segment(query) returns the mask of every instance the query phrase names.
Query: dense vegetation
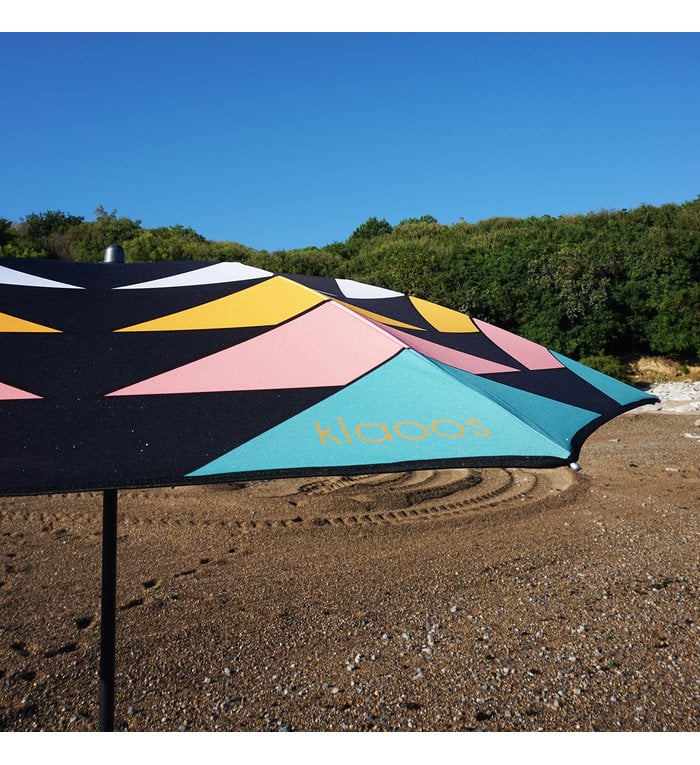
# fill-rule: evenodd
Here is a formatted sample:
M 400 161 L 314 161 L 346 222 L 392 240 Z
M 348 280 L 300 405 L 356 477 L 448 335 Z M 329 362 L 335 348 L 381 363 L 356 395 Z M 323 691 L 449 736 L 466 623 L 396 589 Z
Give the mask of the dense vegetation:
M 144 229 L 140 222 L 97 208 L 95 222 L 58 211 L 28 214 L 18 225 L 0 218 L 0 257 L 37 257 L 101 262 L 105 247 L 114 242 L 123 244 L 129 261 L 206 259 L 239 261 L 274 271 L 352 278 L 409 293 L 470 313 L 572 356 L 614 373 L 615 359 L 642 353 L 662 354 L 691 362 L 700 356 L 700 197 L 691 202 L 561 217 L 494 218 L 474 223 L 441 224 L 431 216 L 407 219 L 392 227 L 387 221 L 371 218 L 357 228 L 346 241 L 294 250 L 261 251 L 233 242 L 209 241 L 190 228 L 179 226 Z

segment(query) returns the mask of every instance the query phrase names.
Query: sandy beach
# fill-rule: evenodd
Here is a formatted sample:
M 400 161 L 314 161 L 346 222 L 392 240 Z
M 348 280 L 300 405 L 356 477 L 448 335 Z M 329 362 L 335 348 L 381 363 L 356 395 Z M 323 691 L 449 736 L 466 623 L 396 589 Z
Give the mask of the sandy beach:
M 131 731 L 691 731 L 700 730 L 700 458 L 700 383 L 665 390 L 662 404 L 621 415 L 592 435 L 581 452 L 582 471 L 502 469 L 429 471 L 344 478 L 319 478 L 119 492 L 116 729 Z M 98 695 L 101 497 L 99 493 L 0 499 L 0 731 L 95 731 Z

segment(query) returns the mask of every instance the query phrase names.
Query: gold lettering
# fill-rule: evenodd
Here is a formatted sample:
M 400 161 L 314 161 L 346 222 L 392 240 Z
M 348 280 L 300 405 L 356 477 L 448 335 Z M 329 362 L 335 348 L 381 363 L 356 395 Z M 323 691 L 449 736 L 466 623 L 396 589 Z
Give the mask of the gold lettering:
M 472 435 L 480 437 L 487 437 L 491 435 L 491 431 L 477 418 L 471 418 L 466 421 L 466 428 L 461 422 L 451 419 L 437 419 L 431 422 L 430 427 L 416 421 L 403 421 L 396 423 L 393 427 L 393 433 L 403 439 L 413 441 L 421 441 L 428 437 L 431 432 L 442 438 L 454 439 L 463 437 L 467 432 L 467 427 Z M 383 443 L 394 439 L 390 427 L 385 424 L 375 423 L 362 423 L 354 428 L 354 432 L 357 438 L 369 443 Z M 343 441 L 331 432 L 332 426 L 325 429 L 316 421 L 315 426 L 321 441 L 324 446 L 332 442 L 342 445 Z M 351 433 L 341 417 L 337 417 L 338 425 L 347 443 L 352 444 Z M 367 435 L 367 429 L 376 429 L 379 433 Z
M 487 428 L 480 424 L 480 419 L 476 419 L 472 418 L 472 419 L 467 420 L 467 425 L 472 428 L 472 434 L 476 436 L 482 437 L 491 436 L 491 431 Z M 476 432 L 481 431 L 483 432 Z
M 363 440 L 372 443 L 379 443 L 392 440 L 393 439 L 386 425 L 382 425 L 374 423 L 365 423 L 355 427 L 355 434 Z M 385 434 L 380 438 L 370 438 L 362 435 L 360 431 L 365 428 L 377 428 Z
M 431 430 L 437 435 L 446 438 L 450 438 L 450 439 L 462 437 L 465 433 L 465 429 L 463 425 L 455 420 L 445 419 L 439 419 L 441 420 L 436 420 L 431 423 Z M 459 432 L 455 433 L 444 433 L 435 426 L 441 423 L 448 423 L 455 426 Z
M 352 441 L 349 433 L 346 427 L 344 422 L 341 417 L 338 417 L 337 419 L 342 430 L 345 436 L 348 443 L 352 443 Z
M 412 421 L 403 421 L 398 423 L 394 427 L 394 431 L 398 436 L 407 440 L 424 440 L 429 434 L 428 428 L 420 423 Z M 413 436 L 407 435 L 400 430 L 401 427 L 406 425 L 413 426 L 422 430 L 422 435 L 418 436 Z
M 330 433 L 331 428 L 330 427 L 325 430 L 321 430 L 321 428 L 318 422 L 314 422 L 322 442 L 325 446 L 327 443 L 326 438 L 331 440 L 340 445 L 342 442 Z

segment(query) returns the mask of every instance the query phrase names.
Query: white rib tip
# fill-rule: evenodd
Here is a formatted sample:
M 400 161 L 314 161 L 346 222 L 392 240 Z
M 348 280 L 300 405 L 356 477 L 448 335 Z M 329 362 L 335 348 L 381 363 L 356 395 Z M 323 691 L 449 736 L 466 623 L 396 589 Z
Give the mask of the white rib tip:
M 571 462 L 569 466 L 571 470 L 575 472 L 579 472 L 581 469 L 581 465 L 577 462 Z

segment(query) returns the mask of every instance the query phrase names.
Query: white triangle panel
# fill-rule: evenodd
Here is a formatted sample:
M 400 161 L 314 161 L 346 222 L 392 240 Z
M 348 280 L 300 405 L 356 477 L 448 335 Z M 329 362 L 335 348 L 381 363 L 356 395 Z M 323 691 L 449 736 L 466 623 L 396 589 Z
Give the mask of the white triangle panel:
M 83 287 L 56 281 L 27 273 L 3 266 L 0 266 L 0 283 L 9 285 L 35 287 L 74 289 L 84 289 Z
M 365 284 L 349 279 L 335 279 L 338 285 L 345 297 L 352 299 L 369 299 L 401 297 L 403 293 L 383 288 Z
M 271 272 L 236 262 L 223 262 L 208 266 L 172 276 L 131 285 L 124 285 L 115 289 L 143 289 L 181 287 L 232 282 L 264 278 L 271 276 Z

